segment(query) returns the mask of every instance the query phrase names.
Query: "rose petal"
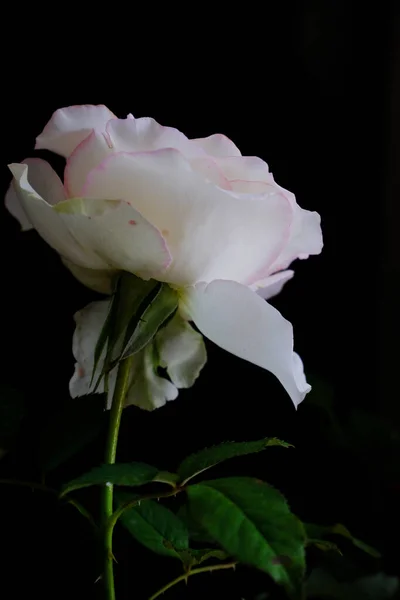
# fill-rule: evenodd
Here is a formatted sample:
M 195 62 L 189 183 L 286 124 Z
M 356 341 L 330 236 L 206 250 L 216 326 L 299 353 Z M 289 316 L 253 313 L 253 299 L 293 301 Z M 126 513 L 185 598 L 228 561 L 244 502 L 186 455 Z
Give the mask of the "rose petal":
M 161 233 L 127 202 L 118 200 L 103 200 L 95 198 L 74 198 L 57 205 L 55 209 L 68 230 L 71 234 L 88 252 L 101 258 L 107 269 L 124 270 L 136 274 L 144 279 L 158 278 L 170 264 L 172 259 L 165 241 Z
M 37 158 L 28 158 L 20 163 L 28 166 L 28 181 L 31 187 L 49 204 L 55 204 L 66 198 L 64 187 L 60 179 L 48 162 Z M 27 230 L 33 228 L 18 198 L 14 183 L 11 183 L 6 195 L 5 202 L 7 208 L 10 212 L 20 223 L 23 230 Z
M 87 137 L 93 129 L 101 131 L 105 129 L 106 123 L 115 116 L 109 109 L 102 105 L 97 106 L 89 105 L 83 105 L 81 106 L 72 106 L 56 110 L 40 135 L 36 139 L 35 149 L 45 149 L 50 150 L 65 157 L 69 156 L 79 143 Z
M 260 158 L 252 156 L 232 156 L 234 157 L 217 158 L 216 161 L 219 167 L 222 171 L 227 179 L 231 181 L 235 180 L 267 182 L 273 183 L 273 177 L 269 170 L 268 164 Z
M 82 267 L 70 262 L 63 257 L 62 261 L 65 266 L 69 269 L 75 278 L 87 287 L 99 293 L 110 295 L 112 293 L 114 288 L 113 286 L 114 278 L 117 273 L 117 271 L 113 269 L 107 270 L 91 269 Z
M 135 357 L 135 365 L 132 382 L 126 397 L 126 405 L 131 404 L 139 407 L 145 410 L 151 411 L 164 405 L 169 401 L 176 399 L 178 395 L 178 390 L 173 383 L 157 374 L 158 363 L 156 357 L 153 344 L 149 344 L 140 352 Z
M 22 231 L 27 231 L 33 228 L 20 202 L 16 191 L 14 182 L 12 181 L 6 193 L 5 200 L 5 205 L 10 213 L 20 224 Z
M 107 124 L 104 132 L 95 130 L 77 146 L 68 159 L 66 164 L 64 180 L 70 195 L 79 196 L 89 171 L 95 167 L 108 156 L 117 152 L 144 152 L 167 148 L 179 149 L 187 157 L 205 156 L 204 151 L 199 147 L 193 146 L 184 134 L 174 128 L 162 126 L 153 119 L 149 118 L 136 119 L 132 117 L 125 119 L 111 119 Z
M 136 119 L 120 119 L 110 122 L 107 127 L 107 132 L 116 151 L 138 152 L 145 151 L 150 151 L 165 148 L 174 148 L 179 150 L 188 157 L 201 155 L 205 154 L 202 151 L 192 145 L 186 136 L 176 128 L 160 125 L 155 119 L 147 117 Z
M 131 202 L 133 206 L 161 231 L 166 238 L 174 260 L 163 280 L 180 285 L 190 284 L 200 280 L 209 281 L 216 278 L 231 279 L 242 281 L 267 264 L 271 264 L 282 250 L 292 218 L 292 209 L 286 197 L 272 185 L 264 195 L 241 197 L 218 188 L 193 171 L 188 161 L 177 150 L 165 149 L 148 153 L 122 153 L 111 156 L 89 174 L 83 192 L 85 196 L 124 199 Z
M 218 157 L 241 156 L 241 152 L 233 142 L 229 138 L 222 134 L 214 134 L 204 138 L 191 139 L 192 144 L 201 148 L 208 154 L 212 156 Z
M 294 352 L 293 355 L 293 369 L 296 380 L 299 387 L 303 389 L 309 388 L 310 391 L 311 386 L 307 383 L 302 360 L 298 353 Z
M 249 194 L 253 195 L 266 193 L 270 189 L 275 187 L 267 182 L 260 181 L 240 180 L 228 180 L 229 185 L 231 190 L 238 193 L 243 194 Z
M 68 230 L 54 207 L 47 202 L 33 189 L 28 180 L 28 176 L 31 166 L 26 164 L 14 164 L 8 165 L 14 176 L 14 184 L 17 195 L 22 207 L 31 223 L 45 241 L 61 255 L 74 263 L 85 267 L 94 268 L 106 268 L 107 264 L 98 256 L 89 253 L 86 248 L 85 244 L 80 245 Z M 57 177 L 54 172 L 53 183 L 57 182 Z M 49 189 L 49 185 L 45 184 L 43 189 Z
M 232 281 L 214 281 L 207 285 L 201 284 L 187 289 L 181 300 L 185 313 L 189 315 L 201 332 L 220 347 L 273 373 L 280 381 L 297 407 L 311 388 L 300 374 L 293 350 L 293 326 L 274 308 L 247 287 Z
M 279 271 L 285 269 L 296 259 L 305 259 L 312 255 L 317 255 L 321 252 L 323 245 L 322 233 L 320 224 L 322 219 L 318 213 L 305 210 L 300 207 L 296 204 L 294 208 L 294 214 L 288 241 L 284 246 L 282 251 L 277 258 L 273 265 L 269 267 L 269 272 Z
M 110 148 L 110 143 L 104 132 L 93 130 L 79 143 L 67 159 L 64 172 L 64 183 L 65 187 L 68 192 L 69 197 L 79 197 L 83 185 L 89 171 L 100 163 L 106 157 L 113 152 L 113 148 Z
M 76 326 L 73 336 L 72 345 L 73 354 L 76 361 L 74 373 L 70 381 L 69 386 L 70 393 L 72 397 L 76 397 L 88 394 L 94 386 L 97 378 L 93 378 L 93 382 L 91 387 L 92 374 L 94 363 L 94 351 L 102 328 L 108 313 L 110 303 L 109 299 L 104 301 L 92 302 L 83 309 L 75 313 L 74 318 Z M 112 395 L 114 389 L 116 378 L 116 370 L 109 375 L 109 388 Z M 100 373 L 104 362 L 104 352 L 100 360 L 98 366 L 97 373 Z M 98 393 L 104 393 L 104 380 L 102 380 L 97 390 Z
M 226 190 L 233 190 L 232 186 L 228 180 L 224 175 L 222 171 L 213 157 L 206 156 L 204 157 L 195 157 L 190 160 L 190 164 L 194 171 L 200 174 L 208 181 L 212 182 L 219 187 Z
M 188 388 L 192 386 L 200 373 L 207 360 L 206 348 L 204 342 L 203 336 L 192 328 L 189 323 L 182 318 L 178 312 L 172 319 L 157 335 L 156 344 L 160 359 L 161 366 L 167 369 L 168 374 L 174 384 L 178 388 Z
M 254 291 L 260 296 L 265 299 L 268 299 L 279 294 L 281 291 L 285 283 L 291 279 L 294 275 L 294 271 L 290 270 L 286 270 L 274 274 L 264 279 L 257 282 L 249 287 Z

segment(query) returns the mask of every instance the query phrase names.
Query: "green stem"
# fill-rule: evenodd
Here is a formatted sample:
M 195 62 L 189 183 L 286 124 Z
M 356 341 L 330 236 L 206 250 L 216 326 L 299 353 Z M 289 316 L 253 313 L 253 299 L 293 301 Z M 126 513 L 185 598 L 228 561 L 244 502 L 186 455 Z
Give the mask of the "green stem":
M 120 363 L 111 408 L 108 435 L 106 446 L 105 459 L 106 464 L 115 464 L 117 444 L 122 412 L 124 405 L 126 394 L 128 390 L 129 380 L 133 357 L 132 355 Z M 106 595 L 107 600 L 115 600 L 115 595 L 113 565 L 112 540 L 113 529 L 107 526 L 109 520 L 113 513 L 113 484 L 106 483 L 103 490 L 103 508 L 102 513 L 103 517 L 104 539 L 104 567 L 103 578 Z
M 150 597 L 149 600 L 154 600 L 164 593 L 169 589 L 177 584 L 182 581 L 187 581 L 187 578 L 192 575 L 220 570 L 232 568 L 235 568 L 237 562 L 230 562 L 221 564 L 211 565 L 195 569 L 181 575 L 167 584 Z

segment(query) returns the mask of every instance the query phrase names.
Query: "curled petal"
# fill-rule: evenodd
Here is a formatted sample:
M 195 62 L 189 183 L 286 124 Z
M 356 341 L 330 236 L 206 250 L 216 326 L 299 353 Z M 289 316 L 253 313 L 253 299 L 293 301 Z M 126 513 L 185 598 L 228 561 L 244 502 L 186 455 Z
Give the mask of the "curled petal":
M 107 132 L 111 142 L 116 151 L 136 152 L 149 151 L 165 148 L 174 148 L 179 150 L 188 157 L 203 155 L 204 152 L 193 146 L 185 135 L 176 128 L 160 125 L 155 119 L 147 117 L 135 119 L 121 119 L 110 121 L 107 127 Z
M 36 139 L 35 149 L 45 149 L 50 150 L 67 158 L 73 151 L 91 132 L 94 129 L 101 131 L 105 130 L 106 122 L 116 117 L 109 109 L 104 106 L 83 105 L 81 106 L 72 106 L 56 110 L 40 135 Z
M 107 268 L 107 264 L 98 256 L 88 253 L 85 244 L 80 245 L 70 232 L 53 206 L 44 200 L 31 185 L 28 179 L 28 174 L 32 165 L 24 164 L 11 164 L 9 167 L 14 176 L 14 187 L 21 205 L 29 221 L 45 241 L 60 254 L 75 264 L 92 268 Z M 53 182 L 57 182 L 57 176 L 54 172 Z M 50 197 L 54 198 L 56 194 L 50 194 Z M 48 183 L 43 188 L 49 188 Z M 49 165 L 45 170 L 51 169 Z M 62 201 L 57 207 L 63 205 Z
M 304 366 L 301 358 L 298 353 L 294 352 L 293 355 L 293 370 L 295 379 L 299 388 L 304 389 L 312 389 L 307 382 L 304 370 Z
M 27 175 L 28 183 L 35 191 L 39 195 L 49 204 L 53 205 L 65 199 L 66 197 L 64 188 L 60 179 L 48 162 L 37 158 L 29 158 L 24 160 L 21 164 L 28 166 Z M 32 225 L 28 218 L 26 213 L 21 204 L 14 182 L 12 182 L 6 194 L 5 203 L 7 208 L 10 212 L 20 223 L 23 230 L 31 229 Z
M 191 143 L 196 146 L 201 148 L 208 154 L 212 156 L 219 157 L 241 156 L 241 152 L 229 138 L 222 134 L 214 134 L 207 137 L 192 139 Z
M 285 269 L 296 259 L 306 259 L 311 255 L 317 255 L 321 252 L 323 245 L 321 226 L 321 216 L 317 213 L 302 209 L 296 202 L 295 197 L 292 193 L 278 186 L 283 192 L 291 203 L 293 210 L 293 218 L 289 234 L 287 243 L 271 268 L 271 273 Z
M 189 323 L 182 318 L 179 313 L 176 313 L 172 320 L 157 335 L 157 348 L 159 355 L 161 366 L 167 369 L 167 372 L 173 383 L 178 388 L 188 388 L 192 386 L 199 375 L 201 370 L 206 363 L 207 357 L 203 336 L 192 328 Z
M 259 182 L 267 182 L 272 183 L 274 182 L 273 177 L 269 170 L 268 164 L 259 157 L 249 156 L 232 156 L 230 157 L 220 157 L 216 159 L 217 164 L 224 174 L 227 179 L 231 181 L 236 180 Z
M 293 329 L 291 324 L 274 308 L 247 287 L 233 281 L 219 280 L 206 285 L 202 284 L 187 288 L 181 299 L 185 314 L 189 315 L 201 332 L 220 347 L 273 373 L 282 384 L 296 406 L 300 403 L 311 388 L 300 373 L 298 362 L 293 353 Z
M 140 352 L 135 357 L 135 364 L 132 377 L 132 382 L 126 397 L 126 404 L 134 405 L 145 410 L 151 411 L 164 405 L 169 401 L 176 399 L 178 395 L 178 390 L 173 383 L 157 374 L 158 363 L 156 351 L 153 344 L 149 344 Z
M 274 274 L 262 280 L 258 281 L 249 287 L 264 299 L 268 299 L 275 296 L 279 294 L 286 282 L 290 280 L 294 275 L 294 271 L 290 270 L 286 270 Z
M 32 225 L 27 216 L 19 200 L 18 195 L 16 191 L 14 182 L 11 183 L 6 193 L 5 200 L 5 205 L 10 213 L 20 224 L 22 231 L 27 231 L 32 229 Z

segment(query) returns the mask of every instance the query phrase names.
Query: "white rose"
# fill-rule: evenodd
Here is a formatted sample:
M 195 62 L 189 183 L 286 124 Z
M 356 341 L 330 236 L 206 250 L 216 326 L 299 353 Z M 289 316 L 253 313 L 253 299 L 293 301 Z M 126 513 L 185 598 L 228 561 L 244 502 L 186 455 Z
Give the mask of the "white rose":
M 169 283 L 179 290 L 181 316 L 194 322 L 202 333 L 221 347 L 274 373 L 297 405 L 309 390 L 298 358 L 294 355 L 292 326 L 273 307 L 263 300 L 278 292 L 284 283 L 294 273 L 286 270 L 292 260 L 321 252 L 322 242 L 319 216 L 298 206 L 293 195 L 276 184 L 264 161 L 255 157 L 244 157 L 230 139 L 218 134 L 191 140 L 175 129 L 161 126 L 151 118 L 134 119 L 130 114 L 126 119 L 117 119 L 105 106 L 77 106 L 57 110 L 37 139 L 36 148 L 51 150 L 67 158 L 63 184 L 47 162 L 40 159 L 28 159 L 21 164 L 9 165 L 14 177 L 14 185 L 7 194 L 6 205 L 25 230 L 32 226 L 61 256 L 65 264 L 80 281 L 98 291 L 109 292 L 111 278 L 117 271 L 124 270 L 146 279 L 150 278 Z

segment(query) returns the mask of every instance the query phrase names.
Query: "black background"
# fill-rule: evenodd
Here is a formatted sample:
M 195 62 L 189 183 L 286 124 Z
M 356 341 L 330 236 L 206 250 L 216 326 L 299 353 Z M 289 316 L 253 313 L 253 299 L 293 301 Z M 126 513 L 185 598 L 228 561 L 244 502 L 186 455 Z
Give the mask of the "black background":
M 358 406 L 395 420 L 399 416 L 396 306 L 398 299 L 398 102 L 398 30 L 394 12 L 385 1 L 373 10 L 346 2 L 302 2 L 289 5 L 268 2 L 261 8 L 243 6 L 239 15 L 232 6 L 219 24 L 213 10 L 200 15 L 200 7 L 186 7 L 172 29 L 161 14 L 136 15 L 133 8 L 84 20 L 79 11 L 64 17 L 65 7 L 58 13 L 41 17 L 26 14 L 3 63 L 2 190 L 6 192 L 10 176 L 5 164 L 31 157 L 35 139 L 55 109 L 72 104 L 105 104 L 117 115 L 151 116 L 163 124 L 176 127 L 190 137 L 203 137 L 219 131 L 232 139 L 244 154 L 265 158 L 278 183 L 294 192 L 301 207 L 321 213 L 325 246 L 322 255 L 295 264 L 296 275 L 274 303 L 294 325 L 295 345 L 311 377 L 323 378 L 333 390 L 339 416 Z M 326 448 L 315 421 L 308 421 L 306 403 L 297 411 L 272 375 L 225 353 L 209 344 L 209 363 L 193 389 L 181 393 L 178 400 L 151 415 L 132 408 L 125 411 L 119 459 L 147 460 L 171 471 L 187 452 L 227 439 L 254 439 L 270 435 L 296 443 L 296 451 L 272 450 L 270 454 L 226 467 L 223 473 L 255 473 L 283 489 L 295 511 L 307 520 L 332 522 L 342 521 L 384 550 L 384 566 L 390 573 L 396 571 L 393 549 L 395 525 L 396 481 L 381 493 L 381 481 L 372 479 L 345 455 Z M 38 478 L 34 449 L 43 424 L 68 400 L 68 381 L 74 364 L 71 352 L 72 314 L 95 297 L 62 268 L 58 258 L 34 232 L 23 233 L 4 209 L 1 215 L 2 273 L 2 381 L 24 392 L 29 413 L 23 425 L 23 450 L 2 460 L 3 477 Z M 90 532 L 77 514 L 38 492 L 2 488 L 2 584 L 10 587 L 7 598 L 18 598 L 29 591 L 43 598 L 94 597 L 100 585 L 92 585 L 99 573 Z M 144 551 L 138 565 L 138 548 L 120 532 L 116 542 L 120 599 L 147 597 L 134 586 L 153 591 L 178 571 Z M 167 597 L 248 598 L 268 586 L 258 574 L 244 570 L 235 578 L 230 574 L 193 578 L 187 590 L 178 588 Z M 54 486 L 102 459 L 100 442 L 50 475 Z M 52 164 L 60 170 L 63 161 L 51 156 Z M 9 22 L 21 22 L 16 13 Z

